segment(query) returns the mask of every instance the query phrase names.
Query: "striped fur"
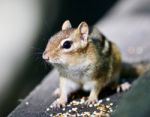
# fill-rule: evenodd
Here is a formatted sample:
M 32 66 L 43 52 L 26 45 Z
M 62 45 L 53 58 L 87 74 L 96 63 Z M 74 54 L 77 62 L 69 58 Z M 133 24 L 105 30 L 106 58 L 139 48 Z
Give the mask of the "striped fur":
M 47 46 L 43 55 L 43 58 L 46 59 L 55 66 L 58 70 L 60 74 L 60 98 L 53 103 L 53 106 L 58 106 L 65 104 L 68 98 L 68 95 L 73 91 L 77 90 L 78 88 L 82 88 L 86 90 L 90 90 L 90 95 L 88 101 L 87 99 L 87 103 L 94 103 L 97 99 L 99 93 L 102 88 L 112 81 L 115 81 L 117 76 L 119 76 L 121 65 L 121 55 L 117 46 L 106 38 L 104 35 L 95 28 L 93 28 L 90 30 L 86 22 L 81 22 L 78 27 L 74 29 L 70 27 L 72 26 L 71 25 L 68 21 L 63 23 L 62 30 L 53 36 L 51 38 L 47 45 Z M 69 49 L 61 48 L 61 45 L 67 40 L 71 40 L 72 44 L 70 48 Z

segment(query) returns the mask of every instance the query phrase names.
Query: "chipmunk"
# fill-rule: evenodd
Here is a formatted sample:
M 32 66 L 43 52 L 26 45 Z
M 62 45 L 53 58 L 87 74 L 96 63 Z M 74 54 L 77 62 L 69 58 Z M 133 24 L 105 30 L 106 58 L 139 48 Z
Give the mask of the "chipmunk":
M 105 37 L 100 31 L 95 28 L 89 28 L 88 24 L 85 22 L 81 22 L 77 28 L 72 28 L 71 24 L 69 20 L 67 20 L 63 23 L 62 28 L 63 29 L 50 38 L 42 57 L 45 60 L 49 63 L 53 64 L 56 69 L 58 70 L 60 78 L 59 88 L 57 88 L 54 92 L 54 94 L 59 95 L 59 98 L 55 100 L 52 104 L 53 107 L 58 107 L 65 106 L 68 100 L 68 95 L 73 92 L 79 89 L 82 89 L 86 91 L 90 91 L 90 94 L 86 102 L 86 104 L 91 104 L 96 103 L 97 99 L 98 101 L 98 96 L 102 88 L 103 88 L 112 82 L 117 82 L 118 79 L 121 71 L 121 54 L 118 47 L 112 42 Z

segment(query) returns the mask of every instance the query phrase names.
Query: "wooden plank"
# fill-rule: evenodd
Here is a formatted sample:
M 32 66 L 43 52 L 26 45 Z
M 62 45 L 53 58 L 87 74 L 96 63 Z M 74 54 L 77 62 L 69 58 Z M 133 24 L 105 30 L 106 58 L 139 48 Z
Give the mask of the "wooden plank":
M 62 112 L 62 109 L 56 110 L 47 111 L 47 108 L 49 108 L 50 104 L 57 98 L 52 96 L 52 93 L 57 86 L 58 88 L 58 74 L 56 70 L 53 70 L 45 79 L 42 83 L 33 90 L 26 99 L 22 101 L 20 105 L 8 116 L 11 117 L 49 117 L 51 113 Z M 113 109 L 114 109 L 116 104 L 117 104 L 119 100 L 122 95 L 122 93 L 118 93 L 118 94 L 111 96 L 110 97 L 111 102 L 114 104 Z M 82 112 L 87 109 L 87 110 L 92 111 L 93 111 L 93 109 L 88 107 L 84 107 L 84 109 L 80 112 Z M 107 96 L 103 95 L 106 91 L 105 89 L 102 93 L 103 97 L 100 98 L 103 98 Z M 86 97 L 87 93 L 85 93 L 81 95 Z M 65 110 L 70 110 L 71 107 L 70 107 Z M 106 101 L 103 101 L 103 103 L 106 103 Z M 81 91 L 78 92 L 81 94 Z M 109 90 L 108 88 L 107 90 Z M 77 98 L 76 100 L 78 100 Z
M 42 117 L 40 116 L 46 117 L 48 116 L 46 112 L 45 114 L 46 108 L 56 99 L 51 95 L 53 91 L 58 85 L 58 77 L 57 70 L 56 72 L 55 70 L 50 73 L 40 85 L 35 88 L 33 92 L 31 92 L 27 98 L 21 102 L 21 104 L 8 116 L 13 117 L 26 117 L 24 116 L 31 117 Z

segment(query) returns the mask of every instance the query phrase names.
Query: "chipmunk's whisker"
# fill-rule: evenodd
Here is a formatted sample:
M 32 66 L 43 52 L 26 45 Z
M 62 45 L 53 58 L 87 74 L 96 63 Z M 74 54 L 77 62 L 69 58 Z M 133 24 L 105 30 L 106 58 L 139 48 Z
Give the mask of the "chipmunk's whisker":
M 42 52 L 37 52 L 33 54 L 37 55 L 42 55 L 44 53 Z
M 41 48 L 33 47 L 31 47 L 31 49 L 43 51 Z

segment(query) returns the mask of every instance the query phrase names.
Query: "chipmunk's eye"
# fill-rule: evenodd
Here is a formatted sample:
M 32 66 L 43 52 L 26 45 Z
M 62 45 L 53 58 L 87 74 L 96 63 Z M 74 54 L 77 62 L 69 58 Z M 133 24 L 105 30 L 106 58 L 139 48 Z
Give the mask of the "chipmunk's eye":
M 71 41 L 65 41 L 62 46 L 62 48 L 69 49 L 71 46 L 73 42 Z

